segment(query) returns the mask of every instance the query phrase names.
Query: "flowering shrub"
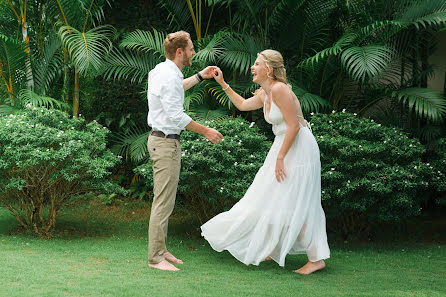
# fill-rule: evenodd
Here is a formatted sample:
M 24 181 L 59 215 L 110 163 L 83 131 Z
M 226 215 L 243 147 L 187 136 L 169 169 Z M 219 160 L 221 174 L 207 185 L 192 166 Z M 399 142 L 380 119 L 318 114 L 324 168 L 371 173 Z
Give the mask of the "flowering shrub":
M 435 191 L 436 191 L 436 195 L 435 199 L 436 203 L 445 206 L 446 204 L 446 175 L 445 177 L 446 171 L 446 138 L 442 138 L 438 140 L 435 150 L 433 150 L 432 155 L 429 160 L 430 164 L 428 164 L 433 171 L 432 181 L 432 185 Z
M 204 124 L 214 128 L 224 135 L 224 140 L 218 144 L 212 144 L 199 134 L 188 131 L 183 132 L 181 136 L 182 164 L 178 191 L 179 197 L 176 202 L 183 204 L 202 222 L 231 207 L 242 197 L 254 179 L 255 175 L 265 159 L 271 144 L 266 138 L 253 123 L 250 124 L 241 118 L 237 118 L 214 122 L 208 122 Z M 135 168 L 135 172 L 145 177 L 147 189 L 153 189 L 153 184 L 151 162 Z
M 418 140 L 409 138 L 406 134 L 398 129 L 381 126 L 370 119 L 360 118 L 345 112 L 327 114 L 318 114 L 313 116 L 311 120 L 313 131 L 321 151 L 322 173 L 322 193 L 323 205 L 328 217 L 341 220 L 344 234 L 358 234 L 369 229 L 370 223 L 382 221 L 397 221 L 403 218 L 419 214 L 422 202 L 427 198 L 424 192 L 433 180 L 433 169 L 430 165 L 423 163 L 421 159 L 425 150 Z
M 0 117 L 0 203 L 12 212 L 22 226 L 44 236 L 49 236 L 55 226 L 57 213 L 67 198 L 93 190 L 102 190 L 106 192 L 122 192 L 119 187 L 105 178 L 110 173 L 107 169 L 112 167 L 120 161 L 106 147 L 106 136 L 109 131 L 94 122 L 87 124 L 81 119 L 72 119 L 64 112 L 42 108 L 27 108 L 22 112 L 18 114 Z

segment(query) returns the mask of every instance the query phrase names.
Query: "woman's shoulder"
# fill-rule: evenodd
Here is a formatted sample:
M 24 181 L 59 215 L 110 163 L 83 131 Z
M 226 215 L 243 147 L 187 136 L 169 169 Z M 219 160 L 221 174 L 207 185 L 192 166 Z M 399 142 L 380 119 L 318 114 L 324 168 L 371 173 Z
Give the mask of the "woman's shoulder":
M 272 93 L 273 101 L 276 102 L 280 101 L 287 100 L 291 92 L 289 91 L 291 90 L 289 85 L 282 82 L 276 82 L 272 87 L 271 89 Z

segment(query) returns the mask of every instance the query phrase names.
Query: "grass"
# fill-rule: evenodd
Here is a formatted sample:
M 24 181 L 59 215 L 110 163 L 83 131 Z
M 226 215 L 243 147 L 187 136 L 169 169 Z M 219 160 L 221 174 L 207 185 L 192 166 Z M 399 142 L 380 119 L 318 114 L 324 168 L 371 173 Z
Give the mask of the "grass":
M 55 238 L 47 240 L 28 234 L 17 232 L 17 223 L 7 210 L 0 208 L 0 296 L 219 296 L 446 296 L 446 245 L 437 243 L 352 243 L 331 242 L 331 259 L 327 260 L 327 269 L 306 277 L 290 272 L 306 263 L 306 255 L 288 256 L 285 269 L 272 262 L 266 262 L 258 266 L 246 266 L 237 261 L 228 252 L 218 253 L 212 250 L 206 242 L 198 236 L 197 225 L 188 225 L 186 221 L 177 215 L 171 222 L 168 244 L 170 251 L 185 261 L 184 265 L 177 265 L 183 270 L 173 273 L 146 268 L 148 206 L 143 203 L 106 206 L 97 201 L 90 203 L 75 203 L 59 217 Z

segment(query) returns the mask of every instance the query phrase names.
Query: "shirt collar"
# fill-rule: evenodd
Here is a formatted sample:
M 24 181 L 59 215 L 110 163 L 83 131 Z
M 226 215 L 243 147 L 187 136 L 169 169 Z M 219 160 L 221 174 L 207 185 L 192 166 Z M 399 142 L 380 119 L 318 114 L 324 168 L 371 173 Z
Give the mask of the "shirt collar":
M 182 73 L 176 64 L 171 60 L 166 58 L 166 59 L 165 63 L 171 68 L 175 69 L 175 71 L 180 78 L 183 79 L 184 77 Z

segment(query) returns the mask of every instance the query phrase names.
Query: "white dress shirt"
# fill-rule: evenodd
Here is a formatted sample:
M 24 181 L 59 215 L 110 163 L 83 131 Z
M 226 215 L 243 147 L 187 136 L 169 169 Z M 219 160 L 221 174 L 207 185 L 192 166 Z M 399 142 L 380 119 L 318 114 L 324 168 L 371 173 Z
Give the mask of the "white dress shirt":
M 154 131 L 161 131 L 165 134 L 180 134 L 191 121 L 192 119 L 185 113 L 183 108 L 184 100 L 183 75 L 178 67 L 173 61 L 166 59 L 166 61 L 159 64 L 149 72 L 148 86 L 148 90 L 147 94 L 149 111 L 147 121 Z

